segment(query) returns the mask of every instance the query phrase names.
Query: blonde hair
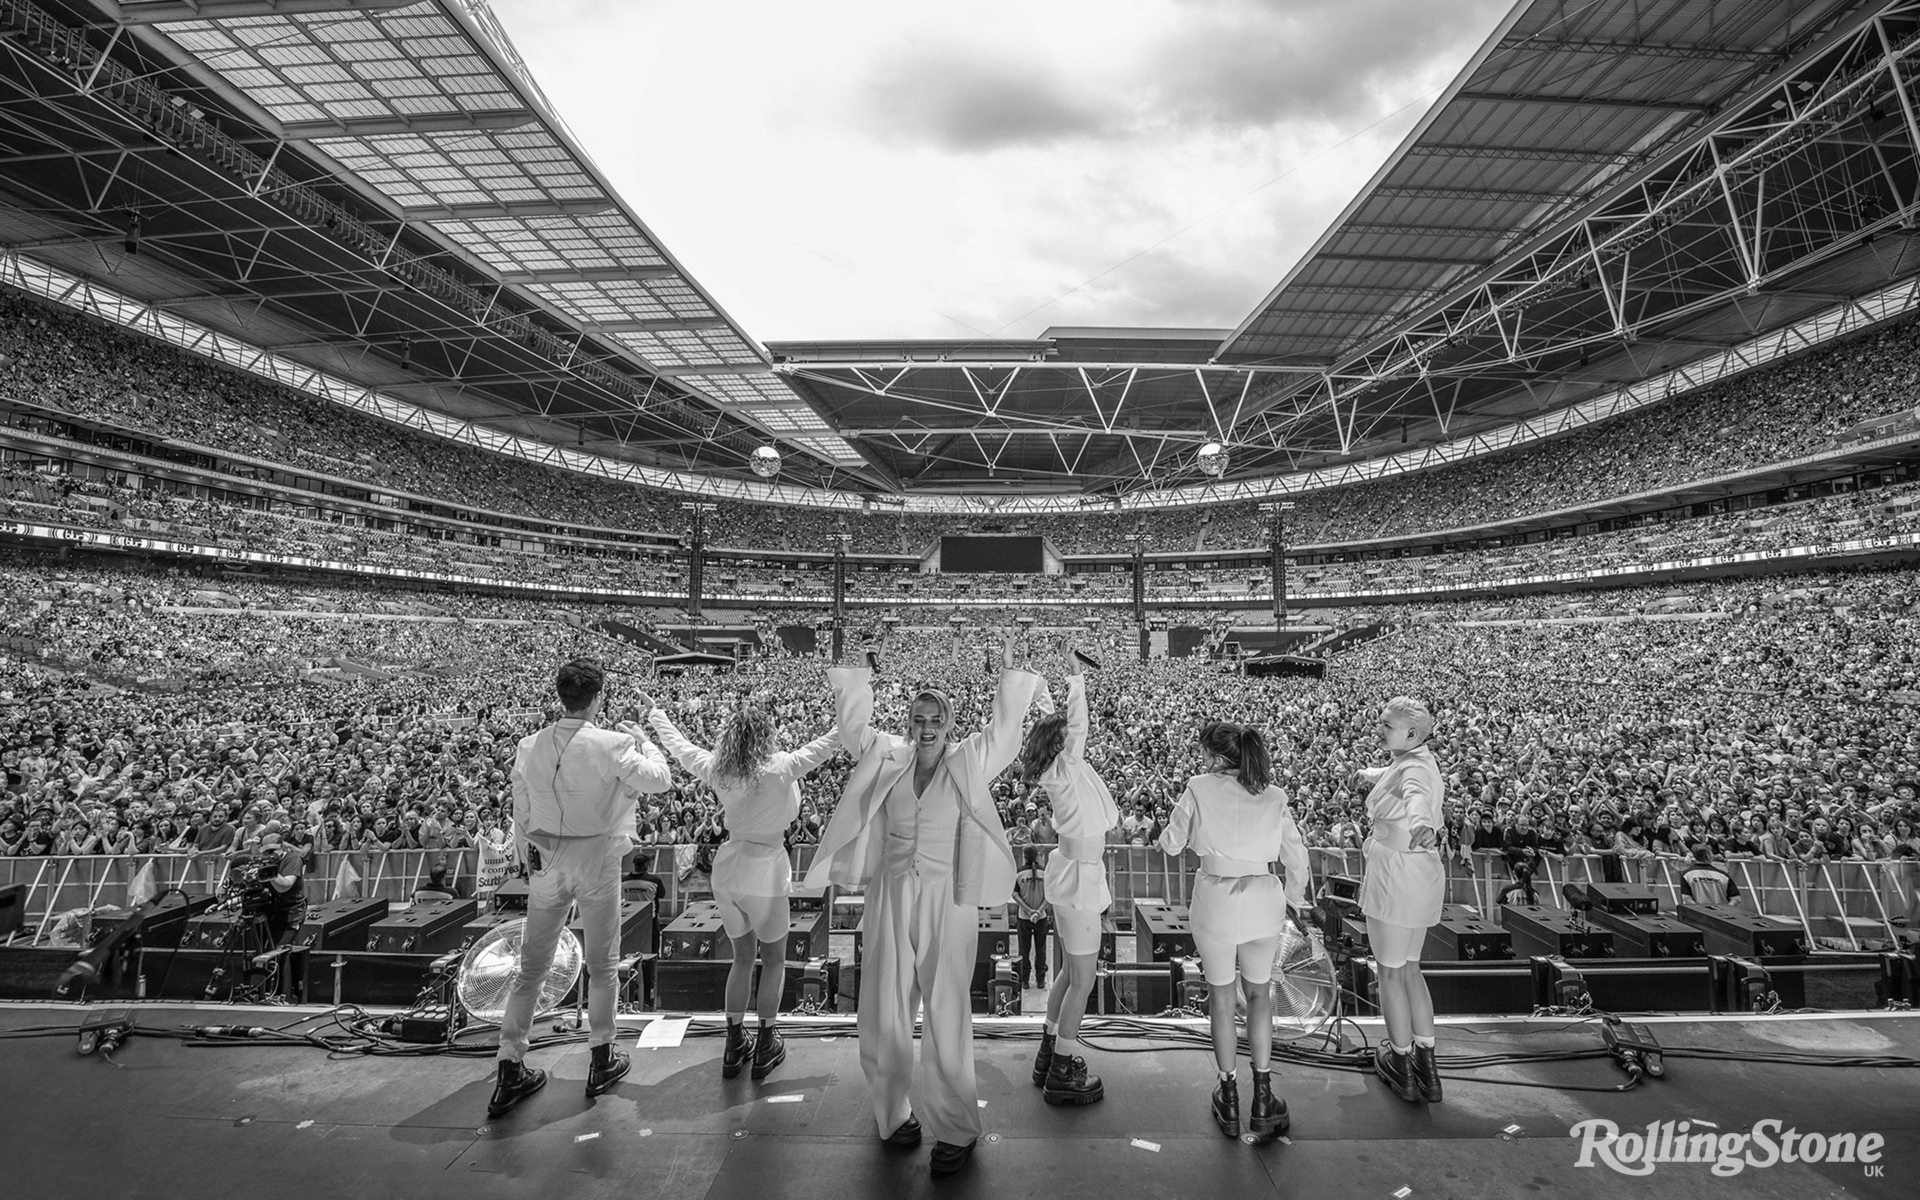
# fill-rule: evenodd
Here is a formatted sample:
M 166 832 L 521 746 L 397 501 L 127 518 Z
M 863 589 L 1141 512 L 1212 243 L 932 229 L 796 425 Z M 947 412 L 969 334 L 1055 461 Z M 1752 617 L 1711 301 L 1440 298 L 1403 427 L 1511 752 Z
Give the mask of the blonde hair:
M 1390 719 L 1405 719 L 1414 734 L 1423 742 L 1431 736 L 1435 723 L 1432 713 L 1423 701 L 1403 695 L 1395 697 L 1388 701 L 1382 713 Z

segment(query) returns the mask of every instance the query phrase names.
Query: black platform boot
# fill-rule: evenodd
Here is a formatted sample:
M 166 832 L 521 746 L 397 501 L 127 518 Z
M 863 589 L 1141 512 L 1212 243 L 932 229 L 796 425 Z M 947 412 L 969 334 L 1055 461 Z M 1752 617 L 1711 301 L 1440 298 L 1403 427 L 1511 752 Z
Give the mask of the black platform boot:
M 1443 1101 L 1442 1082 L 1438 1071 L 1435 1047 L 1422 1045 L 1416 1041 L 1411 1053 L 1413 1072 L 1419 1096 L 1430 1103 L 1438 1103 Z
M 764 1024 L 760 1027 L 754 1049 L 751 1076 L 754 1080 L 762 1080 L 781 1064 L 787 1055 L 784 1040 L 774 1029 L 771 1024 Z
M 1211 1110 L 1213 1118 L 1226 1136 L 1237 1139 L 1240 1134 L 1239 1105 L 1236 1076 L 1229 1076 L 1219 1081 L 1212 1095 Z
M 587 1099 L 591 1100 L 617 1083 L 633 1066 L 633 1060 L 627 1057 L 627 1052 L 613 1045 L 593 1047 L 593 1062 L 587 1066 Z
M 1090 1105 L 1104 1098 L 1103 1084 L 1099 1077 L 1089 1073 L 1084 1059 L 1069 1054 L 1054 1054 L 1052 1059 L 1043 1094 L 1044 1102 L 1050 1105 Z
M 1383 1040 L 1376 1046 L 1374 1060 L 1376 1074 L 1405 1101 L 1414 1102 L 1420 1098 L 1413 1076 L 1411 1055 L 1396 1052 L 1389 1043 Z
M 1248 1124 L 1250 1133 L 1260 1141 L 1269 1141 L 1286 1133 L 1291 1125 L 1286 1101 L 1275 1096 L 1272 1090 L 1272 1072 L 1255 1069 L 1254 1074 L 1254 1092 L 1252 1097 Z
M 497 1118 L 504 1115 L 521 1100 L 544 1087 L 547 1081 L 547 1074 L 544 1070 L 526 1068 L 520 1061 L 502 1060 L 498 1065 L 496 1087 L 488 1104 L 488 1118 Z
M 1049 1070 L 1054 1054 L 1056 1035 L 1043 1033 L 1041 1043 L 1033 1065 L 1032 1082 L 1035 1087 L 1042 1087 L 1046 1085 Z
M 745 1033 L 744 1023 L 730 1023 L 727 1028 L 725 1045 L 723 1050 L 722 1069 L 723 1078 L 729 1079 L 737 1077 L 753 1050 L 753 1044 Z

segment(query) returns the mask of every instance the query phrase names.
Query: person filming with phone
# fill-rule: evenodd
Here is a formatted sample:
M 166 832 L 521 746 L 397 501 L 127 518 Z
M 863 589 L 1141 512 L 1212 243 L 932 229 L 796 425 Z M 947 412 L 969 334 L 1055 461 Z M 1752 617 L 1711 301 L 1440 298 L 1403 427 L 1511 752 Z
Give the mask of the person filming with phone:
M 614 1047 L 621 868 L 631 848 L 637 795 L 667 791 L 671 780 L 668 761 L 637 723 L 629 719 L 608 730 L 594 724 L 605 702 L 605 671 L 592 660 L 573 660 L 558 669 L 555 687 L 565 713 L 559 721 L 519 741 L 512 771 L 513 819 L 516 852 L 530 868 L 528 915 L 520 949 L 520 962 L 502 1021 L 496 1083 L 487 1114 L 496 1119 L 546 1084 L 547 1072 L 524 1065 L 538 991 L 550 967 L 561 930 L 572 904 L 578 901 L 585 936 L 584 961 L 589 982 L 590 1063 L 585 1090 L 589 1100 L 611 1088 L 630 1068 L 629 1056 Z

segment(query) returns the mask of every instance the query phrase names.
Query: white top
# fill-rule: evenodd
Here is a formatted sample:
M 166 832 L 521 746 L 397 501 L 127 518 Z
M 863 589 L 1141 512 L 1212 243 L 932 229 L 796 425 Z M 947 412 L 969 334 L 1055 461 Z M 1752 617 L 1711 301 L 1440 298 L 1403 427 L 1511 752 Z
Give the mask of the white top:
M 1367 800 L 1368 814 L 1373 824 L 1373 837 L 1397 850 L 1405 850 L 1407 837 L 1417 828 L 1430 828 L 1438 832 L 1444 828 L 1442 808 L 1444 785 L 1438 765 L 1430 749 L 1424 744 L 1394 756 L 1390 766 L 1362 771 L 1362 777 L 1372 781 Z
M 681 766 L 714 790 L 720 800 L 729 837 L 778 844 L 789 825 L 797 818 L 800 800 L 797 782 L 824 762 L 838 747 L 838 732 L 829 732 L 793 752 L 775 751 L 752 781 L 716 777 L 714 752 L 696 746 L 681 733 L 663 710 L 655 707 L 647 718 L 665 748 Z
M 1037 780 L 1051 802 L 1054 827 L 1063 844 L 1047 863 L 1045 882 L 1048 897 L 1055 905 L 1101 911 L 1113 902 L 1105 870 L 1103 847 L 1107 833 L 1119 823 L 1119 812 L 1110 791 L 1084 757 L 1089 729 L 1085 675 L 1068 675 L 1065 738 L 1060 753 Z M 1075 854 L 1065 838 L 1090 838 L 1088 858 Z
M 1286 903 L 1295 908 L 1305 907 L 1309 868 L 1305 845 L 1292 816 L 1285 791 L 1274 784 L 1252 795 L 1231 774 L 1213 773 L 1191 777 L 1159 840 L 1160 848 L 1173 855 L 1190 848 L 1203 857 L 1202 871 L 1207 873 L 1207 858 L 1262 865 L 1278 861 L 1284 867 Z
M 960 798 L 946 761 L 939 762 L 925 790 L 916 797 L 913 790 L 913 768 L 901 775 L 887 795 L 884 805 L 886 840 L 886 865 L 890 871 L 904 871 L 923 876 L 947 877 L 953 874 L 961 813 Z
M 512 772 L 513 819 L 520 838 L 535 833 L 561 837 L 583 837 L 635 832 L 635 801 L 639 794 L 666 791 L 670 784 L 670 768 L 662 752 L 643 736 L 635 737 L 626 732 L 601 728 L 582 719 L 566 718 L 519 741 Z

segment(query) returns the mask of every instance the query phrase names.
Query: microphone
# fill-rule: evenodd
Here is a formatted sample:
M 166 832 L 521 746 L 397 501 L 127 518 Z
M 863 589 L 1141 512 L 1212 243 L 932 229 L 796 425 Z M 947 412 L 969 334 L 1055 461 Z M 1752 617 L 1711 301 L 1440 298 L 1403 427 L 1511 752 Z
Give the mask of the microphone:
M 203 1001 L 214 1001 L 221 981 L 226 973 L 225 968 L 216 968 L 211 974 L 208 982 L 203 992 Z

